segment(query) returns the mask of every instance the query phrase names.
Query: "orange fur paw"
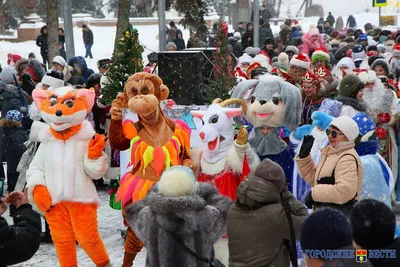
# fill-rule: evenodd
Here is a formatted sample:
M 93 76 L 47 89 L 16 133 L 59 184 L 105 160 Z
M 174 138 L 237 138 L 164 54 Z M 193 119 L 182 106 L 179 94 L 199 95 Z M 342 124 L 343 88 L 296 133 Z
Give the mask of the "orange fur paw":
M 94 138 L 95 139 L 90 140 L 88 146 L 88 157 L 91 159 L 97 159 L 101 156 L 106 144 L 106 139 L 107 139 L 105 135 L 96 134 Z
M 33 195 L 34 201 L 37 206 L 41 211 L 45 212 L 49 210 L 52 205 L 52 199 L 50 194 L 46 187 L 41 185 L 36 185 L 33 191 Z

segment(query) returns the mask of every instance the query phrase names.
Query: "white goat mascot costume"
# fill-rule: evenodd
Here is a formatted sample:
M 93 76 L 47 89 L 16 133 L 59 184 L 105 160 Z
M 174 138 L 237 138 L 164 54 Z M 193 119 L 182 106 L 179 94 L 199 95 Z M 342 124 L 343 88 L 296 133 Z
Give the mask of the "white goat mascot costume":
M 234 138 L 234 126 L 233 118 L 242 114 L 246 114 L 246 105 L 244 101 L 240 99 L 229 99 L 222 102 L 221 99 L 215 99 L 206 111 L 190 111 L 193 116 L 203 121 L 203 126 L 200 130 L 200 137 L 203 143 L 208 144 L 198 151 L 194 151 L 191 158 L 200 166 L 199 171 L 198 181 L 212 183 L 218 188 L 219 192 L 235 201 L 237 187 L 249 172 L 254 170 L 260 162 L 259 158 L 248 142 L 248 134 L 246 129 L 242 127 L 239 132 L 236 141 Z M 215 243 L 215 251 L 216 257 L 227 266 L 229 258 L 228 247 L 228 241 L 225 237 Z M 237 103 L 241 104 L 242 108 L 227 108 L 225 107 Z

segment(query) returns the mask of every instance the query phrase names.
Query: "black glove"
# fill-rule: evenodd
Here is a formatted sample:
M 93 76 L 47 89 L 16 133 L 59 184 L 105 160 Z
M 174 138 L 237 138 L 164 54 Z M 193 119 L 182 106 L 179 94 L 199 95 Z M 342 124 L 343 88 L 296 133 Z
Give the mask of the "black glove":
M 303 142 L 300 151 L 299 156 L 301 159 L 305 158 L 310 154 L 314 141 L 315 140 L 313 136 L 309 135 L 308 135 L 303 138 Z
M 32 95 L 32 91 L 34 90 L 36 86 L 30 74 L 28 73 L 26 73 L 21 76 L 22 83 L 21 81 L 21 88 L 30 95 Z
M 312 197 L 312 191 L 310 191 L 305 198 L 304 202 L 306 206 L 308 209 L 312 209 L 315 202 L 314 201 Z

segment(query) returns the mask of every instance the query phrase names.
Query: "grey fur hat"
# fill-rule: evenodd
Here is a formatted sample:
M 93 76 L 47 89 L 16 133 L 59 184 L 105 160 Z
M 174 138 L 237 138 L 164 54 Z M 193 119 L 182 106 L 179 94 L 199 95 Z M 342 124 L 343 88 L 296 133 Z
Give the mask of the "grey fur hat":
M 353 74 L 347 74 L 341 81 L 339 87 L 339 95 L 347 97 L 355 98 L 358 93 L 364 86 L 362 82 L 358 76 Z

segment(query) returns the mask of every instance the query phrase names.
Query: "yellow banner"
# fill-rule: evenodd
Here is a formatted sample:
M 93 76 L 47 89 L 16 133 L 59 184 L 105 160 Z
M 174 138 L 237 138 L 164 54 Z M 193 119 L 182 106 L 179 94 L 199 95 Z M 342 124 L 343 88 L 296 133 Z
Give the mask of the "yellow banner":
M 373 7 L 384 7 L 388 6 L 388 0 L 373 0 Z

